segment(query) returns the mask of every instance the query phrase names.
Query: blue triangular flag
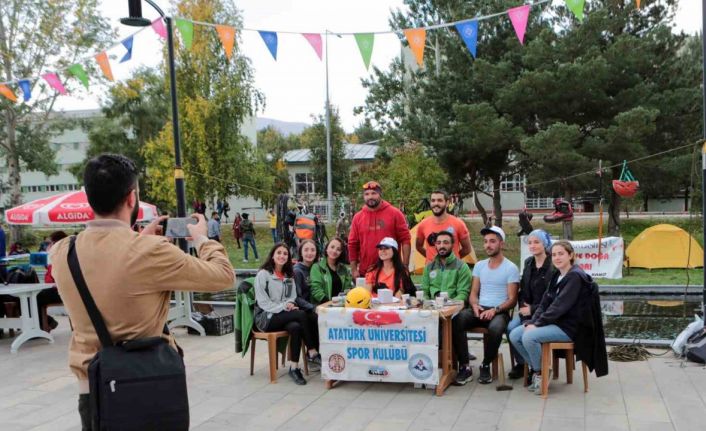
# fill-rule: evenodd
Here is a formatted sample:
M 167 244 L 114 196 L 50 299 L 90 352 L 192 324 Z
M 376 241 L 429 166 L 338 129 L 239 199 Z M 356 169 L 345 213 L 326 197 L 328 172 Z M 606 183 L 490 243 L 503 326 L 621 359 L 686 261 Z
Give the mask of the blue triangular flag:
M 456 29 L 474 58 L 476 58 L 476 52 L 478 32 L 478 20 L 468 20 L 460 23 L 456 25 Z
M 123 44 L 127 51 L 126 53 L 120 61 L 120 63 L 122 63 L 130 60 L 131 59 L 133 44 L 133 36 L 130 36 L 130 37 L 126 39 L 121 42 Z
M 23 79 L 18 82 L 19 85 L 23 93 L 23 97 L 25 102 L 30 100 L 31 98 L 31 84 L 29 80 Z
M 277 49 L 278 43 L 277 32 L 262 31 L 258 31 L 270 52 L 275 60 L 277 59 Z

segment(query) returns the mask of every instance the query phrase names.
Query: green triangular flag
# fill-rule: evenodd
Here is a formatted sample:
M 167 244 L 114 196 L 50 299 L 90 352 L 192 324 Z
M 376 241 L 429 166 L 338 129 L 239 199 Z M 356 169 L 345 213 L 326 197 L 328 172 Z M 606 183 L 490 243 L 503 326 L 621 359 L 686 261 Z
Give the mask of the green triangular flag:
M 82 65 L 78 64 L 74 64 L 67 69 L 68 73 L 79 79 L 86 89 L 90 88 L 89 87 L 89 81 L 88 76 L 85 70 Z
M 584 10 L 585 0 L 565 0 L 567 6 L 570 11 L 577 17 L 580 22 L 582 22 L 584 18 Z
M 373 49 L 375 33 L 358 33 L 354 35 L 366 68 L 369 69 L 369 66 Z
M 176 18 L 176 26 L 180 33 L 184 44 L 187 49 L 191 49 L 193 38 L 193 22 L 188 20 Z

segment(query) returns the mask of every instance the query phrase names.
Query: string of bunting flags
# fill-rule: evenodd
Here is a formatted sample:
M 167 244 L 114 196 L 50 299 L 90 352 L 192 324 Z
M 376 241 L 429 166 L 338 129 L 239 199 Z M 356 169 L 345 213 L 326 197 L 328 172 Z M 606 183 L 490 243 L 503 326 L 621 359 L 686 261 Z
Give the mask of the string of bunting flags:
M 398 34 L 406 39 L 417 63 L 422 67 L 427 30 L 454 27 L 472 56 L 476 59 L 478 40 L 478 25 L 479 21 L 507 15 L 512 25 L 520 44 L 524 44 L 524 38 L 531 8 L 551 2 L 553 0 L 539 0 L 532 3 L 512 8 L 502 12 L 458 21 L 417 28 L 404 29 L 400 32 L 392 30 L 361 33 L 339 33 L 335 32 L 315 33 L 305 33 L 286 31 L 279 32 L 244 28 L 243 31 L 257 31 L 275 61 L 277 60 L 278 44 L 278 34 L 299 34 L 305 38 L 321 62 L 323 44 L 322 35 L 353 36 L 357 45 L 366 69 L 369 69 L 376 34 Z M 175 18 L 174 22 L 186 49 L 191 49 L 195 24 L 214 28 L 223 46 L 227 59 L 231 59 L 236 37 L 236 28 L 228 25 L 195 21 L 183 18 Z M 19 99 L 10 86 L 16 85 L 22 93 L 23 102 L 31 100 L 33 85 L 42 80 L 61 95 L 66 95 L 67 91 L 57 71 L 44 73 L 37 77 L 29 77 L 10 81 L 0 82 L 0 94 L 14 103 Z M 144 27 L 111 47 L 82 61 L 95 61 L 108 81 L 114 81 L 110 59 L 106 51 L 122 46 L 125 51 L 118 63 L 124 63 L 131 60 L 136 35 L 149 27 Z M 63 77 L 77 79 L 85 88 L 89 88 L 89 76 L 80 61 L 61 71 Z M 564 0 L 567 8 L 574 14 L 579 21 L 583 21 L 585 0 Z M 164 21 L 159 17 L 148 26 L 162 39 L 166 41 L 167 33 Z M 640 0 L 636 0 L 636 6 L 640 8 Z

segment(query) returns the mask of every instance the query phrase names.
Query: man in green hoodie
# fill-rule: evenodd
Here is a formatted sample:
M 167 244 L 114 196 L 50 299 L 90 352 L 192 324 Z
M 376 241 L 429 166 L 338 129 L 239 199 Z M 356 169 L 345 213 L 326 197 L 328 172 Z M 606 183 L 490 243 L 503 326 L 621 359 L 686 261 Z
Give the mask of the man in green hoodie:
M 425 298 L 432 299 L 437 296 L 442 292 L 447 292 L 450 299 L 460 300 L 466 302 L 470 293 L 472 275 L 468 265 L 453 254 L 454 240 L 453 234 L 447 231 L 440 231 L 437 235 L 435 245 L 437 253 L 433 261 L 424 267 L 422 283 L 422 288 L 424 292 Z

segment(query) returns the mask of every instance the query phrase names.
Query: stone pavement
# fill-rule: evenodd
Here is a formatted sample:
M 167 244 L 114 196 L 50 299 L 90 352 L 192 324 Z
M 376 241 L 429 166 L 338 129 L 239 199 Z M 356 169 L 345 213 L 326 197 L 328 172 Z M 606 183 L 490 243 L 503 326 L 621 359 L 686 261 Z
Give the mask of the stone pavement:
M 257 351 L 255 376 L 249 376 L 249 358 L 234 354 L 233 334 L 221 337 L 196 337 L 177 330 L 177 338 L 186 351 L 192 429 L 196 431 L 229 430 L 343 430 L 467 430 L 472 431 L 495 430 L 659 430 L 702 430 L 706 421 L 706 368 L 675 360 L 671 354 L 644 362 L 610 363 L 612 373 L 598 380 L 593 374 L 589 380 L 590 393 L 583 394 L 580 366 L 576 372 L 573 385 L 567 385 L 562 371 L 561 379 L 551 383 L 549 397 L 546 401 L 524 389 L 520 382 L 507 381 L 515 387 L 512 391 L 497 392 L 494 385 L 479 385 L 475 381 L 463 387 L 450 387 L 443 397 L 435 397 L 430 390 L 414 389 L 411 384 L 344 383 L 329 391 L 325 389 L 318 373 L 312 373 L 306 386 L 295 386 L 283 369 L 278 384 L 270 384 L 267 369 L 267 352 L 262 341 Z M 59 317 L 60 325 L 54 332 L 55 344 L 40 340 L 29 341 L 14 356 L 10 352 L 11 339 L 6 336 L 0 342 L 0 429 L 4 431 L 25 430 L 80 430 L 74 377 L 68 371 L 66 351 L 70 334 L 66 317 Z M 480 353 L 480 342 L 470 341 L 473 352 Z

